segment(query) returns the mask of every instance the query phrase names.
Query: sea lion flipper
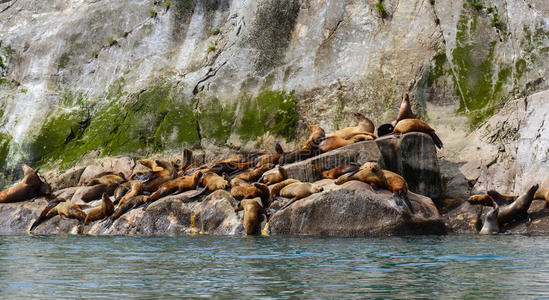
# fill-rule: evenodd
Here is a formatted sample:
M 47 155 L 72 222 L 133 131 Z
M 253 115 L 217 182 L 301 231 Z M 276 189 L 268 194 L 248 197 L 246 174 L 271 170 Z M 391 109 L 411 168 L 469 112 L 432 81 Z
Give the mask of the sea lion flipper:
M 429 134 L 433 140 L 437 148 L 442 149 L 443 145 L 442 141 L 440 139 L 433 130 L 432 132 L 429 132 Z
M 296 198 L 295 196 L 294 198 L 280 208 L 279 210 L 283 210 L 288 207 L 299 199 L 297 197 Z
M 407 204 L 406 205 L 412 214 L 414 214 L 414 210 L 412 205 L 406 194 L 407 193 L 403 191 L 393 192 L 393 198 L 397 204 L 402 206 L 403 204 Z
M 204 186 L 203 188 L 194 193 L 190 195 L 189 194 L 189 199 L 191 199 L 202 194 L 203 193 L 207 190 L 207 186 Z

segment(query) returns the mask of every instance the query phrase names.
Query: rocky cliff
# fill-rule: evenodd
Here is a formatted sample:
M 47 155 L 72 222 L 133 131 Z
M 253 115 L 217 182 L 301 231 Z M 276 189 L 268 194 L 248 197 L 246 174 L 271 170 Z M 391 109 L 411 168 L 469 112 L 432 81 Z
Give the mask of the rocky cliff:
M 379 124 L 393 119 L 401 94 L 410 92 L 415 110 L 438 131 L 447 148 L 440 154 L 443 186 L 448 197 L 461 198 L 476 190 L 494 187 L 522 191 L 531 179 L 538 180 L 547 166 L 547 100 L 549 61 L 549 3 L 544 0 L 409 0 L 326 1 L 306 0 L 144 0 L 134 1 L 60 0 L 50 1 L 12 0 L 0 2 L 0 166 L 6 183 L 15 179 L 18 162 L 24 161 L 46 169 L 64 169 L 91 159 L 122 154 L 135 156 L 179 151 L 182 145 L 217 153 L 229 148 L 244 151 L 266 147 L 274 138 L 283 140 L 283 145 L 290 148 L 306 134 L 305 122 L 318 123 L 328 132 L 353 122 L 350 112 L 361 111 Z

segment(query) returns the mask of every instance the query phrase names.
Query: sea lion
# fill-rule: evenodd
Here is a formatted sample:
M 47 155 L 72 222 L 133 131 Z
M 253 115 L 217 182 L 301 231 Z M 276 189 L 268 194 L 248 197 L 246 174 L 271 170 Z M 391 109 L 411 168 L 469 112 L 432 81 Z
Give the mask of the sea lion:
M 48 215 L 50 211 L 54 208 L 61 202 L 63 202 L 67 200 L 63 198 L 56 198 L 48 202 L 47 206 L 44 208 L 40 214 L 35 220 L 31 226 L 29 230 L 29 232 L 31 232 L 40 224 L 44 221 L 48 219 L 49 219 Z
M 115 190 L 113 194 L 114 198 L 115 199 L 113 203 L 116 205 L 122 198 L 131 188 L 131 185 L 132 181 L 128 181 L 118 186 Z
M 380 137 L 388 135 L 393 133 L 394 127 L 395 126 L 389 123 L 387 123 L 379 126 L 376 131 L 377 131 L 377 136 Z
M 143 183 L 143 190 L 151 193 L 157 190 L 160 185 L 170 180 L 175 178 L 177 172 L 174 167 L 170 162 L 159 160 L 154 160 L 155 164 L 152 175 L 151 179 Z
M 84 223 L 86 216 L 85 212 L 83 211 L 81 206 L 72 202 L 68 201 L 61 201 L 46 214 L 46 218 L 50 218 L 56 215 L 58 215 L 79 220 L 82 224 Z
M 477 205 L 490 206 L 494 205 L 492 204 L 493 199 L 486 193 L 487 194 L 482 194 L 474 195 L 470 196 L 467 200 L 470 204 Z
M 240 178 L 233 178 L 232 180 L 231 178 L 230 185 L 232 187 L 243 186 L 247 186 L 251 185 L 251 184 L 244 180 Z
M 533 200 L 535 194 L 538 189 L 539 185 L 535 184 L 525 194 L 521 196 L 511 204 L 500 207 L 497 218 L 500 225 L 514 221 L 518 221 L 529 218 L 527 212 Z
M 326 171 L 322 171 L 321 174 L 323 178 L 334 179 L 338 178 L 339 177 L 344 174 L 351 172 L 356 171 L 359 169 L 359 165 L 354 165 L 342 164 L 334 168 Z
M 344 128 L 336 131 L 332 133 L 332 136 L 337 136 L 341 138 L 345 139 L 351 134 L 357 132 L 366 132 L 373 133 L 375 129 L 374 123 L 369 119 L 363 115 L 359 113 L 355 113 L 353 114 L 357 121 L 359 122 L 357 126 Z
M 324 153 L 332 150 L 352 144 L 359 141 L 366 140 L 370 140 L 376 138 L 372 133 L 359 131 L 360 132 L 355 132 L 347 135 L 347 138 L 342 138 L 338 136 L 333 135 L 323 140 L 318 147 L 319 150 Z
M 132 197 L 128 199 L 129 200 L 123 202 L 121 201 L 114 211 L 114 212 L 110 218 L 111 222 L 117 219 L 122 215 L 128 211 L 141 205 L 145 203 L 146 199 L 147 196 L 141 195 L 137 195 L 139 196 Z
M 46 182 L 42 180 L 32 168 L 25 164 L 22 164 L 21 167 L 23 171 L 24 175 L 23 179 L 18 183 L 0 192 L 0 203 L 17 202 L 26 200 L 41 196 L 47 196 L 51 195 L 51 188 Z
M 386 179 L 387 183 L 387 189 L 393 192 L 393 196 L 394 200 L 398 203 L 402 201 L 407 205 L 411 213 L 414 213 L 414 208 L 407 196 L 408 190 L 409 190 L 408 185 L 405 179 L 401 176 L 393 172 L 387 170 L 383 170 L 383 173 Z
M 130 188 L 128 192 L 122 197 L 118 203 L 118 206 L 120 206 L 125 202 L 130 199 L 142 194 L 144 190 L 144 185 L 137 180 L 134 180 L 130 181 Z
M 415 119 L 415 115 L 412 111 L 410 102 L 409 101 L 409 97 L 407 93 L 405 93 L 402 100 L 398 115 L 397 114 L 396 123 L 397 123 L 402 120 L 407 119 Z
M 276 164 L 279 160 L 284 151 L 279 142 L 275 140 L 274 144 L 276 153 L 272 154 L 264 154 L 259 156 L 254 159 L 255 165 L 256 167 L 260 167 L 265 164 Z
M 282 154 L 278 162 L 279 165 L 282 165 L 295 162 L 304 160 L 313 157 L 317 154 L 317 150 L 305 149 L 300 149 L 290 152 L 286 152 Z
M 195 189 L 199 182 L 200 178 L 202 175 L 202 171 L 196 171 L 193 175 L 189 176 L 180 177 L 166 182 L 161 185 L 151 196 L 147 198 L 147 203 L 151 203 L 161 198 L 171 194 L 177 194 L 188 190 Z
M 114 205 L 110 198 L 108 197 L 106 193 L 102 193 L 102 201 L 100 206 L 99 206 L 84 210 L 86 217 L 84 221 L 84 225 L 88 225 L 90 221 L 94 221 L 103 219 L 104 218 L 109 217 L 114 211 Z
M 278 167 L 278 172 L 275 172 L 263 175 L 260 181 L 261 181 L 268 185 L 274 184 L 282 181 L 288 178 L 288 175 L 286 169 L 282 167 Z
M 513 195 L 509 195 L 501 194 L 494 190 L 489 190 L 487 193 L 494 202 L 499 206 L 501 206 L 509 204 L 513 202 L 517 199 L 517 196 Z M 493 206 L 493 201 L 492 204 Z
M 274 198 L 278 196 L 281 189 L 290 184 L 300 182 L 299 180 L 295 179 L 286 179 L 281 182 L 276 184 L 270 188 L 270 199 L 271 201 L 275 199 Z
M 123 173 L 120 172 L 116 174 L 107 174 L 97 177 L 97 176 L 89 180 L 86 184 L 88 186 L 92 186 L 100 184 L 110 185 L 111 184 L 120 184 L 126 181 L 125 177 Z
M 433 141 L 440 150 L 443 146 L 443 144 L 439 137 L 436 135 L 435 130 L 428 125 L 428 124 L 421 120 L 417 119 L 404 119 L 397 123 L 393 131 L 394 134 L 401 134 L 411 132 L 423 132 L 429 134 L 433 140 Z
M 274 166 L 275 165 L 269 163 L 262 165 L 262 166 L 255 169 L 248 169 L 237 175 L 236 176 L 235 178 L 239 178 L 244 180 L 248 182 L 252 182 L 256 180 L 262 176 L 265 172 L 273 168 Z
M 494 201 L 494 208 L 490 211 L 487 214 L 484 220 L 482 228 L 479 233 L 482 234 L 496 234 L 500 232 L 500 228 L 498 220 L 499 206 Z
M 315 193 L 322 192 L 324 187 L 320 187 L 310 183 L 297 182 L 299 183 L 293 183 L 283 188 L 280 192 L 280 196 L 287 198 L 293 198 L 279 209 L 282 210 L 294 203 L 296 201 L 309 196 Z
M 545 188 L 537 190 L 534 196 L 534 199 L 546 200 L 546 206 L 549 205 L 549 188 Z
M 348 181 L 352 180 L 356 180 L 364 182 L 375 188 L 387 188 L 387 179 L 386 179 L 382 169 L 374 162 L 368 162 L 359 167 L 357 172 L 352 172 L 342 175 L 336 179 L 334 183 L 337 185 L 340 185 Z
M 311 134 L 307 140 L 306 140 L 301 149 L 308 150 L 312 150 L 312 151 L 316 150 L 321 142 L 324 138 L 325 136 L 325 132 L 320 126 L 316 125 L 311 125 L 307 124 L 308 128 L 311 130 Z
M 253 235 L 259 233 L 260 215 L 264 208 L 260 198 L 254 198 L 252 199 L 245 199 L 241 201 L 239 205 L 235 210 L 236 211 L 244 210 L 244 217 L 243 215 L 244 223 L 244 227 L 246 235 Z
M 97 199 L 101 198 L 102 194 L 105 193 L 108 195 L 113 195 L 114 191 L 118 188 L 119 184 L 117 183 L 114 183 L 110 184 L 97 184 L 92 186 L 81 196 L 81 200 L 87 203 Z
M 231 189 L 231 194 L 235 199 L 240 200 L 246 198 L 253 198 L 260 197 L 262 200 L 262 204 L 266 207 L 268 207 L 269 201 L 270 192 L 268 187 L 264 184 L 260 183 L 254 183 L 245 187 L 244 185 L 233 187 Z
M 226 176 L 220 176 L 215 173 L 210 171 L 211 172 L 206 172 L 202 177 L 201 182 L 203 186 L 207 187 L 208 190 L 212 192 L 216 190 L 223 189 L 221 190 L 227 189 L 229 185 L 229 181 L 225 179 L 228 177 Z

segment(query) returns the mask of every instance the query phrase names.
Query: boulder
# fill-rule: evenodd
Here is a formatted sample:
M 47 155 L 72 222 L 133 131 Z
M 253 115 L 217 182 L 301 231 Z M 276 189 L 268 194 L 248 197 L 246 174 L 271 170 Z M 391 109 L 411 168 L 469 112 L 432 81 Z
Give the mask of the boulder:
M 26 202 L 4 203 L 0 204 L 0 234 L 4 235 L 9 234 L 25 234 L 33 221 L 40 213 L 47 204 L 47 200 L 44 198 L 39 198 L 32 202 L 24 201 Z
M 442 194 L 442 184 L 435 146 L 430 136 L 424 133 L 414 132 L 395 136 L 391 135 L 379 138 L 373 141 L 360 142 L 336 149 L 306 160 L 290 164 L 284 166 L 290 178 L 294 178 L 306 182 L 313 182 L 320 179 L 322 171 L 334 168 L 341 164 L 347 164 L 351 163 L 362 164 L 369 161 L 375 161 L 383 168 L 394 172 L 404 177 L 407 181 L 410 191 L 433 198 L 439 198 Z M 273 170 L 266 173 L 277 171 Z
M 53 190 L 58 190 L 77 186 L 80 180 L 80 178 L 86 167 L 75 167 L 68 170 L 62 174 L 58 176 L 52 177 L 48 176 L 47 180 Z
M 109 157 L 102 161 L 101 164 L 87 166 L 81 175 L 78 185 L 82 185 L 93 177 L 103 172 L 110 171 L 118 172 L 122 172 L 127 179 L 131 175 L 135 166 L 135 162 L 128 157 Z
M 445 234 L 444 224 L 432 200 L 427 197 L 412 193 L 407 193 L 416 213 L 411 215 L 407 209 L 396 204 L 392 197 L 392 193 L 385 190 L 372 191 L 367 183 L 356 181 L 350 181 L 340 186 L 324 184 L 324 191 L 300 200 L 283 210 L 275 213 L 269 221 L 269 234 L 274 235 L 309 235 L 355 237 L 416 234 Z

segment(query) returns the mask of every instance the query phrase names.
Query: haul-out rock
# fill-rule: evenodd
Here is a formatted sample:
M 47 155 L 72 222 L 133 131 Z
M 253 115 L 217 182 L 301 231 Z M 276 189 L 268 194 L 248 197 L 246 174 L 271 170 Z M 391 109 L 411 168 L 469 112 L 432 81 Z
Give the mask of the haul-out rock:
M 338 187 L 330 183 L 324 186 L 324 192 L 318 193 L 298 201 L 287 208 L 274 214 L 269 221 L 270 235 L 309 235 L 354 237 L 363 236 L 375 236 L 417 234 L 445 234 L 444 224 L 432 200 L 426 197 L 412 193 L 407 194 L 415 210 L 416 214 L 410 214 L 405 207 L 396 204 L 390 192 L 383 190 L 373 192 L 367 184 L 357 181 L 350 181 Z
M 321 172 L 336 167 L 341 164 L 355 163 L 360 164 L 370 161 L 375 161 L 383 168 L 398 173 L 406 179 L 411 191 L 436 199 L 442 195 L 442 187 L 436 149 L 431 137 L 425 133 L 413 132 L 395 136 L 387 136 L 371 141 L 360 142 L 336 149 L 312 158 L 303 161 L 290 164 L 284 166 L 288 173 L 289 178 L 294 178 L 305 182 L 312 182 L 321 178 Z

